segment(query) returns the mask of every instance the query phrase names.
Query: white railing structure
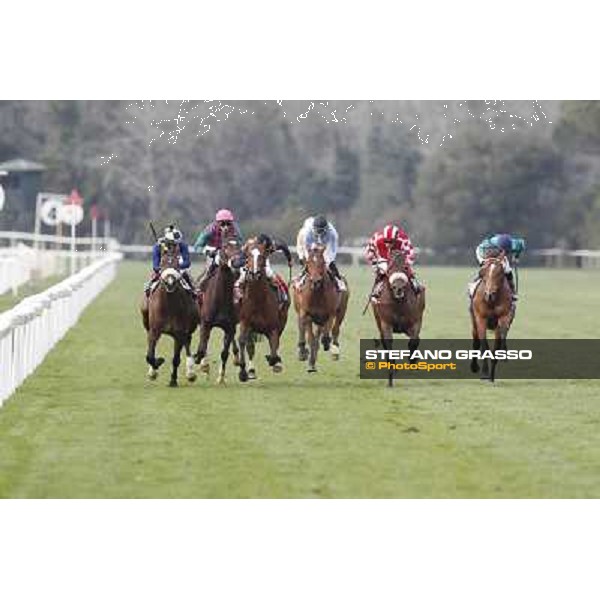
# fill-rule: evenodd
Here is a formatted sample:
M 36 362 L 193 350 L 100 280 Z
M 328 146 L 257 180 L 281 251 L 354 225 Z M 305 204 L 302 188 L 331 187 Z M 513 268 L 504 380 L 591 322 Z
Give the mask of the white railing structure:
M 548 267 L 559 267 L 600 268 L 600 250 L 590 250 L 586 249 L 574 250 L 569 250 L 558 248 L 535 249 L 526 251 L 526 257 L 535 257 L 535 264 Z M 337 253 L 342 256 L 346 256 L 350 264 L 359 264 L 364 261 L 364 246 L 340 246 Z M 124 255 L 142 257 L 151 255 L 152 245 L 121 245 L 117 247 Z M 449 264 L 471 264 L 466 262 L 474 259 L 474 250 L 462 249 L 452 249 L 455 253 L 449 253 L 453 258 L 456 254 L 455 261 L 443 261 Z M 427 261 L 431 264 L 436 264 L 436 256 L 448 258 L 445 253 L 428 248 L 415 248 L 416 254 L 422 256 L 421 262 Z M 296 258 L 295 246 L 290 246 L 290 251 L 293 257 Z M 193 250 L 190 246 L 190 252 L 194 254 Z
M 77 321 L 82 312 L 88 305 L 115 277 L 118 263 L 123 258 L 121 253 L 111 252 L 77 273 L 43 292 L 26 298 L 10 310 L 0 314 L 0 406 L 35 369 L 53 347 Z
M 70 269 L 78 270 L 83 268 L 99 258 L 108 251 L 118 251 L 118 242 L 111 238 L 80 238 L 76 239 L 75 256 L 71 250 L 71 237 L 8 231 L 0 231 L 0 294 L 12 291 L 15 296 L 20 286 L 32 280 L 44 279 L 51 276 L 67 274 Z

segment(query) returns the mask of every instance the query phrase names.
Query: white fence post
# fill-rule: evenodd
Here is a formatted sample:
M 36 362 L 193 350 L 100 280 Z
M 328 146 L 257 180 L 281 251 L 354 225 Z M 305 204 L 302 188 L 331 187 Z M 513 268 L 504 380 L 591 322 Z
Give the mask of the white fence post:
M 86 267 L 71 277 L 41 293 L 26 298 L 12 309 L 0 314 L 0 406 L 37 367 L 53 347 L 77 321 L 84 309 L 112 280 L 116 273 L 116 264 L 123 258 L 121 253 L 107 253 L 105 257 Z

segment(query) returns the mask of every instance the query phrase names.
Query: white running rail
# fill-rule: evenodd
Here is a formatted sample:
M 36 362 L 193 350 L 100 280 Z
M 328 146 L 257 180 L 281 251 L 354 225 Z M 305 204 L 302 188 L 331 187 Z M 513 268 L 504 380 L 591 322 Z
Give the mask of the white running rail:
M 0 314 L 0 406 L 37 367 L 53 347 L 77 321 L 84 309 L 115 277 L 118 263 L 123 258 L 121 253 L 111 252 L 67 279 L 41 293 L 26 298 L 9 311 Z
M 90 264 L 108 251 L 118 251 L 118 242 L 111 238 L 77 238 L 74 257 L 71 251 L 71 238 L 62 236 L 9 231 L 0 231 L 0 295 L 10 291 L 16 295 L 20 286 L 32 280 L 39 280 L 52 276 L 66 274 L 71 267 L 76 271 Z

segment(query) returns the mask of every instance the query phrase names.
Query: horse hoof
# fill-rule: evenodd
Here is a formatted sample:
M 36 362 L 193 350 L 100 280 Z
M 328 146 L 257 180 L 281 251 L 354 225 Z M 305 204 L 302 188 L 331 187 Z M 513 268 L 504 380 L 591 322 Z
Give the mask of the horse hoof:
M 198 376 L 194 373 L 190 373 L 186 375 L 186 377 L 187 381 L 192 383 L 196 381 L 197 377 Z
M 200 371 L 208 375 L 210 371 L 210 364 L 206 357 L 200 361 Z
M 155 360 L 155 367 L 157 371 L 164 362 L 165 362 L 165 359 L 163 358 L 159 358 Z
M 150 367 L 147 374 L 148 379 L 152 381 L 156 380 L 158 376 L 158 371 Z
M 307 372 L 310 373 L 316 373 L 317 371 L 317 370 L 316 366 L 310 366 L 307 368 Z
M 340 349 L 338 345 L 332 344 L 331 347 L 331 356 L 332 360 L 336 361 L 339 360 L 340 356 Z
M 233 366 L 238 367 L 240 366 L 239 355 L 234 355 L 233 360 Z
M 272 366 L 273 373 L 281 373 L 283 370 L 283 365 L 280 363 L 278 363 Z
M 323 340 L 322 343 L 323 350 L 327 352 L 330 348 L 330 342 L 327 340 Z
M 248 380 L 248 373 L 245 371 L 240 371 L 238 376 L 240 382 L 247 382 Z
M 248 379 L 251 380 L 256 380 L 257 378 L 255 369 L 251 369 L 247 371 L 248 375 Z
M 169 383 L 169 387 L 173 388 L 178 387 L 178 382 L 175 380 L 171 380 Z
M 299 361 L 306 361 L 308 358 L 309 353 L 307 349 L 306 348 L 304 349 L 299 349 L 298 352 L 298 357 Z

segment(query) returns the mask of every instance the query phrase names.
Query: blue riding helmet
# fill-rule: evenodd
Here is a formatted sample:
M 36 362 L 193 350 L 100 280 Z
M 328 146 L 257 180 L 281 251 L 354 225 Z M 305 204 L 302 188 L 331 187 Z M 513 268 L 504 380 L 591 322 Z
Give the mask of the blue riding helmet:
M 502 250 L 507 253 L 513 253 L 513 239 L 510 235 L 506 234 L 496 234 L 491 240 L 494 245 Z

